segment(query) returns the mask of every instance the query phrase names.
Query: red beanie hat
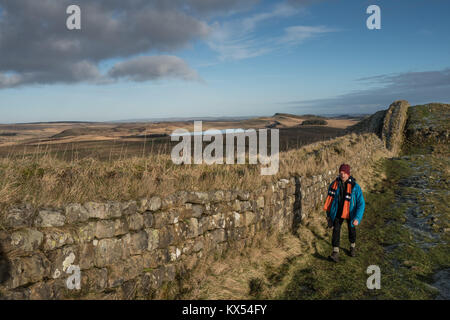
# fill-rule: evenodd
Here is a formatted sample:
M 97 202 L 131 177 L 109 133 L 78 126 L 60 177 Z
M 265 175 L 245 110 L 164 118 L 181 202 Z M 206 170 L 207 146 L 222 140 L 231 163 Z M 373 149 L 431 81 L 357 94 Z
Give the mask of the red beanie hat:
M 349 175 L 350 175 L 350 166 L 347 164 L 342 164 L 339 169 L 339 172 L 343 171 Z

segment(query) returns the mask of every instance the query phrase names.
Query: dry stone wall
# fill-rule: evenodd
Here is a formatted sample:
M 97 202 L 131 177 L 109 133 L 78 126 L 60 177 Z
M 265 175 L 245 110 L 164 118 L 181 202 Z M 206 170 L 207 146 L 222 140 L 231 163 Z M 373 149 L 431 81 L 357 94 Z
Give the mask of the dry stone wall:
M 61 299 L 119 292 L 123 298 L 147 298 L 166 281 L 174 281 L 178 272 L 192 270 L 206 255 L 219 254 L 229 248 L 237 249 L 251 245 L 256 232 L 287 232 L 292 229 L 295 180 L 282 179 L 276 183 L 257 192 L 220 191 L 210 192 L 179 192 L 162 199 L 158 197 L 138 201 L 76 204 L 72 204 L 59 208 L 34 208 L 27 204 L 9 208 L 6 213 L 0 238 L 3 254 L 1 292 L 4 298 L 19 299 Z M 66 280 L 73 274 L 74 267 L 80 270 L 80 289 L 70 290 Z

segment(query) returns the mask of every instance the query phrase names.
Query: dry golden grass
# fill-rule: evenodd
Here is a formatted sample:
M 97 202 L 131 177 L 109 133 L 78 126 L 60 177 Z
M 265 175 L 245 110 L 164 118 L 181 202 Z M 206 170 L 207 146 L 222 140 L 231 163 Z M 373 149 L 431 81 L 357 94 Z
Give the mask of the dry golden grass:
M 196 268 L 196 272 L 192 274 L 188 281 L 190 292 L 184 295 L 182 299 L 205 299 L 242 300 L 255 298 L 249 295 L 249 283 L 253 278 L 263 279 L 272 271 L 276 271 L 283 263 L 294 257 L 302 260 L 307 258 L 307 251 L 300 240 L 293 235 L 287 234 L 286 235 L 259 236 L 257 240 L 258 244 L 254 247 L 241 250 L 235 250 L 231 249 L 225 254 L 225 258 L 214 261 L 214 257 L 210 257 Z M 276 296 L 275 292 L 264 292 L 264 299 L 273 298 Z
M 146 157 L 136 157 L 120 160 L 102 161 L 90 158 L 74 159 L 70 161 L 64 161 L 47 154 L 30 157 L 0 159 L 0 204 L 7 204 L 27 201 L 38 206 L 50 206 L 77 202 L 115 200 L 123 201 L 156 195 L 167 195 L 179 190 L 204 191 L 213 190 L 249 190 L 280 178 L 284 178 L 294 175 L 306 176 L 321 173 L 325 167 L 337 167 L 341 163 L 348 160 L 364 151 L 367 144 L 381 143 L 378 137 L 373 134 L 358 135 L 352 134 L 328 141 L 311 144 L 301 148 L 280 153 L 279 173 L 273 176 L 260 176 L 261 165 L 175 165 L 169 155 L 157 154 Z

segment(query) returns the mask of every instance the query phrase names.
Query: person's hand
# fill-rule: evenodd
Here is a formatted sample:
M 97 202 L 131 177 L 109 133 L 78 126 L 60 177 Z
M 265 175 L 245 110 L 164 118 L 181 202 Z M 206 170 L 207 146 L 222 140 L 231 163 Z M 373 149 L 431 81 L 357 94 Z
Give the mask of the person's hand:
M 354 226 L 357 226 L 359 224 L 358 220 L 354 220 L 353 223 Z

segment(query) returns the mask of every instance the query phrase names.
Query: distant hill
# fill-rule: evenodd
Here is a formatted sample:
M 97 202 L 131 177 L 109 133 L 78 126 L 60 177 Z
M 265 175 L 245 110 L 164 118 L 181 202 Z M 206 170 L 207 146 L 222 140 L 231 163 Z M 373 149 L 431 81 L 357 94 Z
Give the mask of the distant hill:
M 326 118 L 321 116 L 309 114 L 301 115 L 297 115 L 285 113 L 276 113 L 272 116 L 275 118 L 285 117 L 289 118 L 302 119 L 306 119 L 304 120 L 311 119 L 315 119 Z
M 122 120 L 108 121 L 111 123 L 131 123 L 150 122 L 154 123 L 163 122 L 173 122 L 194 121 L 212 121 L 210 122 L 219 121 L 238 121 L 251 119 L 256 117 L 254 116 L 232 116 L 228 117 L 224 116 L 222 117 L 178 117 L 156 118 L 142 118 Z

